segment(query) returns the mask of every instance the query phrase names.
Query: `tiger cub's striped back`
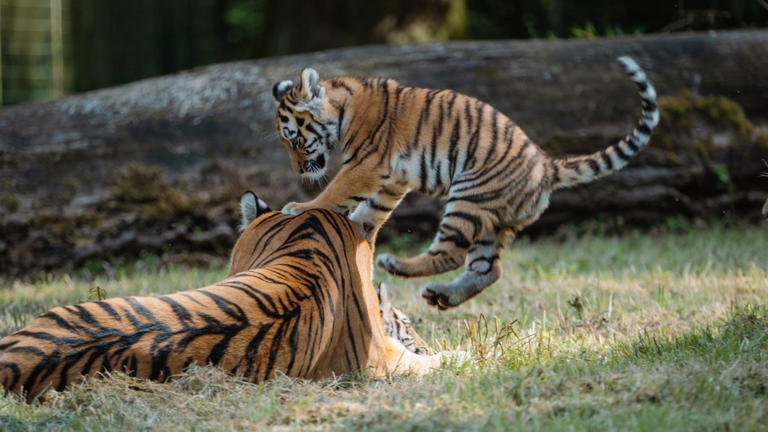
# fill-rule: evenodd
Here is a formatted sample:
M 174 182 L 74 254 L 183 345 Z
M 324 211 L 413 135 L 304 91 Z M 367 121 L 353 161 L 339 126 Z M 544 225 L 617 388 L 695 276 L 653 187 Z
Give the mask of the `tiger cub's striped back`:
M 363 368 L 378 374 L 411 370 L 422 373 L 439 364 L 440 356 L 417 356 L 384 334 L 378 302 L 371 281 L 371 249 L 355 224 L 332 211 L 318 210 L 294 217 L 274 212 L 252 194 L 244 197 L 258 213 L 239 238 L 233 250 L 231 271 L 226 280 L 200 289 L 152 297 L 123 297 L 54 308 L 31 322 L 22 329 L 0 340 L 0 385 L 11 392 L 25 393 L 30 400 L 50 387 L 61 390 L 71 383 L 99 372 L 120 371 L 135 376 L 163 381 L 180 373 L 190 364 L 212 364 L 252 382 L 261 382 L 279 372 L 295 377 L 317 378 Z

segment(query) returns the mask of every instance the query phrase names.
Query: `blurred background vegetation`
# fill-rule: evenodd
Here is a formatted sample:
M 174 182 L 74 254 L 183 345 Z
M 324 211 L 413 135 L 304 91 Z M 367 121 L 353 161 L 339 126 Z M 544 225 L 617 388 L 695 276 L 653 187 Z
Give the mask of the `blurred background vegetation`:
M 0 0 L 0 102 L 5 105 L 47 99 L 68 93 L 85 91 L 175 72 L 206 64 L 364 44 L 422 42 L 448 40 L 518 38 L 589 38 L 632 34 L 761 27 L 768 26 L 768 3 L 764 0 L 652 0 L 620 2 L 605 0 L 404 0 L 378 1 L 340 0 L 311 1 L 307 0 Z

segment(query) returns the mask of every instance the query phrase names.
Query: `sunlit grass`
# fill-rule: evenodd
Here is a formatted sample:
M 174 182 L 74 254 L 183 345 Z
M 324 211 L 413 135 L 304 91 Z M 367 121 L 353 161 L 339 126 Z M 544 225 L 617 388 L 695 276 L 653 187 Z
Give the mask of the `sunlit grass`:
M 408 313 L 432 348 L 461 348 L 473 354 L 471 363 L 449 365 L 425 377 L 402 376 L 379 380 L 359 374 L 312 382 L 281 377 L 263 385 L 249 385 L 211 368 L 195 368 L 173 383 L 159 384 L 119 376 L 73 387 L 43 403 L 28 405 L 8 397 L 0 398 L 0 429 L 216 429 L 361 429 L 378 430 L 469 429 L 654 430 L 763 429 L 768 422 L 768 229 L 754 226 L 723 228 L 717 226 L 664 235 L 633 233 L 620 237 L 588 237 L 515 242 L 503 255 L 505 273 L 501 281 L 455 311 L 439 312 L 424 305 L 418 293 L 425 280 L 400 280 L 377 272 L 376 279 L 388 283 L 393 303 Z M 11 282 L 0 293 L 0 335 L 16 329 L 51 306 L 88 299 L 91 287 L 98 286 L 110 296 L 163 293 L 205 285 L 221 278 L 225 269 L 156 268 L 146 264 L 113 272 L 112 277 L 53 277 L 34 283 Z M 453 273 L 435 279 L 451 279 Z

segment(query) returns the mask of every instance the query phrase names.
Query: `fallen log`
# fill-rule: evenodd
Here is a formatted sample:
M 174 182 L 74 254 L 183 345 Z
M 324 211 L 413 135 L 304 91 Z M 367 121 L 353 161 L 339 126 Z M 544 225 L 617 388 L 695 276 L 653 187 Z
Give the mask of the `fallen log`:
M 411 85 L 455 89 L 489 102 L 514 119 L 540 145 L 554 155 L 591 152 L 617 140 L 630 129 L 640 104 L 632 86 L 613 61 L 620 55 L 632 55 L 645 68 L 663 99 L 664 118 L 648 149 L 623 171 L 595 183 L 555 193 L 550 210 L 528 232 L 546 232 L 567 221 L 577 222 L 596 217 L 653 225 L 670 217 L 758 217 L 768 184 L 759 175 L 768 145 L 768 31 L 678 34 L 594 40 L 458 42 L 395 46 L 368 46 L 217 65 L 41 103 L 0 108 L 0 274 L 9 275 L 82 263 L 110 255 L 138 255 L 148 252 L 206 250 L 224 254 L 234 238 L 237 198 L 245 189 L 253 189 L 276 207 L 289 200 L 306 200 L 309 195 L 289 168 L 287 155 L 275 138 L 271 86 L 276 80 L 295 77 L 303 66 L 313 66 L 324 76 L 348 74 L 391 77 Z M 389 233 L 411 230 L 430 236 L 441 206 L 412 196 L 395 214 Z

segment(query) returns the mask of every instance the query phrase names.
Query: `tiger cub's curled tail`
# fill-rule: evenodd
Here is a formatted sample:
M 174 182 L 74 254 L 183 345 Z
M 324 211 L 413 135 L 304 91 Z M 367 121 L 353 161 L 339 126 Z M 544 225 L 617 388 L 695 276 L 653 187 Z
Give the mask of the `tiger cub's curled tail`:
M 587 155 L 554 160 L 555 170 L 555 182 L 552 189 L 554 190 L 592 181 L 621 169 L 648 143 L 653 128 L 658 124 L 659 116 L 655 90 L 644 72 L 632 58 L 624 56 L 617 59 L 623 67 L 627 74 L 637 85 L 642 102 L 642 113 L 636 127 L 623 139 L 617 143 L 595 153 Z

